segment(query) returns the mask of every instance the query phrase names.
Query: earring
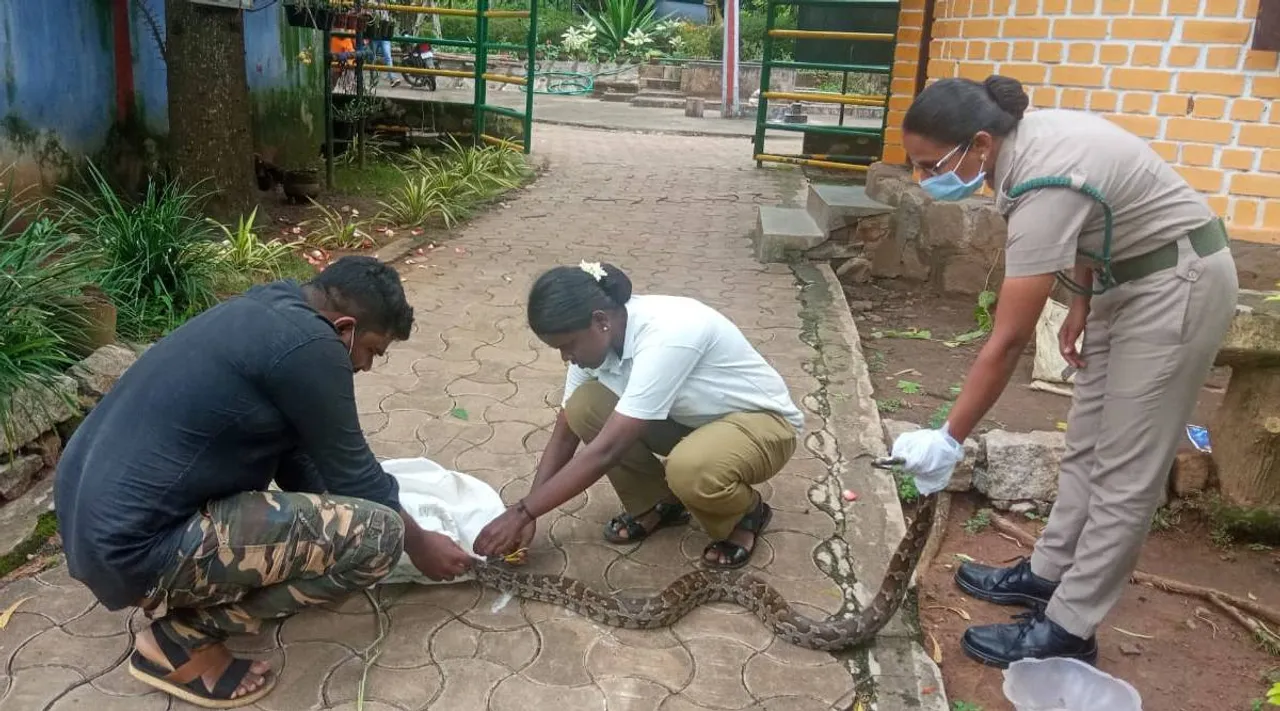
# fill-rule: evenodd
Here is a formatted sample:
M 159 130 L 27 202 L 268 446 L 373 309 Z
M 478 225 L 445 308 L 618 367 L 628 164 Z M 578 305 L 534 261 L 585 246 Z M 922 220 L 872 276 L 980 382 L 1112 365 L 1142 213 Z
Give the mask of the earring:
M 608 326 L 604 326 L 603 325 L 602 330 L 606 332 L 609 331 L 609 327 Z

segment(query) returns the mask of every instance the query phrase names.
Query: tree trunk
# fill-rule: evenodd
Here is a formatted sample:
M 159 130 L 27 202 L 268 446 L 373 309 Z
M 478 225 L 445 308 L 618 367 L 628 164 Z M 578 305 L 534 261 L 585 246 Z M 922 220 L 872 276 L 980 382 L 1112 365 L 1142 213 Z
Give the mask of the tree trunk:
M 252 113 L 247 82 L 243 16 L 240 10 L 195 4 L 187 0 L 166 0 L 168 100 L 172 164 L 182 183 L 189 186 L 202 181 L 201 190 L 214 192 L 207 209 L 219 219 L 232 219 L 251 207 L 257 199 L 253 159 Z
M 1217 466 L 1222 492 L 1230 503 L 1247 508 L 1265 508 L 1280 507 L 1280 368 L 1235 366 L 1225 396 L 1214 417 L 1212 432 L 1213 456 Z

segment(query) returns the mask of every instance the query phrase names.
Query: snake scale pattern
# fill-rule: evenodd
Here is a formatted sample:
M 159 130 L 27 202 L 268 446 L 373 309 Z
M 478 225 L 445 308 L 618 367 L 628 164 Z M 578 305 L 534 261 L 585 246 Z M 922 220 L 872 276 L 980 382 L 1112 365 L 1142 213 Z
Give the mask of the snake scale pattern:
M 642 596 L 609 594 L 563 576 L 519 572 L 502 564 L 478 564 L 473 570 L 480 584 L 520 597 L 558 605 L 605 625 L 633 629 L 650 629 L 670 626 L 696 607 L 711 602 L 732 602 L 750 611 L 783 640 L 799 646 L 818 650 L 837 651 L 861 645 L 872 639 L 901 605 L 929 534 L 936 510 L 937 495 L 925 496 L 904 537 L 891 558 L 884 580 L 870 604 L 852 617 L 815 619 L 798 612 L 780 593 L 755 574 L 741 570 L 699 570 L 685 574 L 657 593 Z

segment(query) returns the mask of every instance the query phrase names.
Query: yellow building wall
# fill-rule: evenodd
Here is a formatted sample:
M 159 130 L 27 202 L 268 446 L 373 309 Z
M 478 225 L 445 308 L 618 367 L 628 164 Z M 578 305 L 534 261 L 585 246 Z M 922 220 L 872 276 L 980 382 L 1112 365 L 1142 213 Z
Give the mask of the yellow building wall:
M 1069 108 L 1099 113 L 1146 140 L 1209 200 L 1228 223 L 1234 238 L 1280 244 L 1280 54 L 1248 50 L 1259 0 L 937 0 L 929 52 L 928 78 L 964 77 L 980 81 L 993 73 L 1013 77 L 1025 83 L 1034 108 Z M 906 163 L 899 127 L 915 91 L 916 68 L 922 56 L 923 0 L 903 0 L 884 151 L 885 162 Z

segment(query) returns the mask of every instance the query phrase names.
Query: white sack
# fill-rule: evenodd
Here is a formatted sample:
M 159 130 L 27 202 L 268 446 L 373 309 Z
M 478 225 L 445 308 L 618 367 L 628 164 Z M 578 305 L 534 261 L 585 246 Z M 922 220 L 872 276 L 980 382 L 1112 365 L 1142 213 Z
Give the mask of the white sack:
M 1068 365 L 1060 353 L 1059 340 L 1059 331 L 1069 311 L 1068 307 L 1049 299 L 1043 309 L 1036 327 L 1036 344 L 1032 376 L 1033 380 L 1055 383 L 1074 384 L 1075 372 L 1065 379 L 1061 376 Z M 1082 347 L 1083 335 L 1076 342 L 1077 352 Z

